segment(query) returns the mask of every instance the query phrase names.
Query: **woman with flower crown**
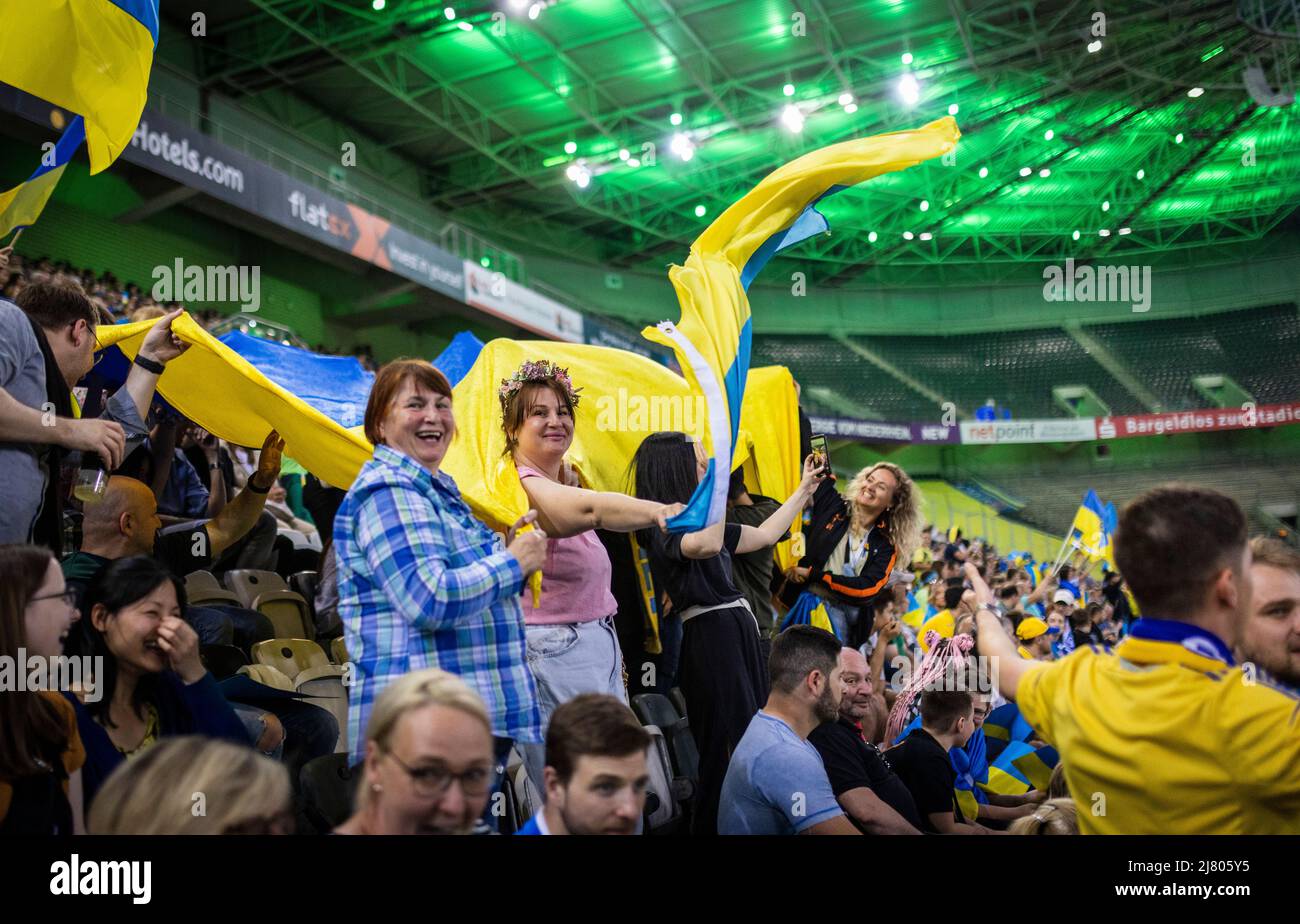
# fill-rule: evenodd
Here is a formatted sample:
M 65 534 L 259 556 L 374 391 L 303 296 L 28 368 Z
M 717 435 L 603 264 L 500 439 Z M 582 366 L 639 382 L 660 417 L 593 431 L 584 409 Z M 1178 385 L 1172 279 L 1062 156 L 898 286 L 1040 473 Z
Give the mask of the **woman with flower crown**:
M 574 412 L 580 397 L 566 369 L 543 360 L 526 362 L 508 379 L 502 381 L 499 393 L 507 453 L 513 457 L 523 488 L 548 538 L 539 605 L 523 602 L 528 662 L 535 678 L 544 724 L 557 706 L 584 692 L 608 693 L 626 702 L 622 659 L 614 623 L 617 605 L 610 589 L 612 565 L 595 529 L 630 532 L 646 528 L 666 529 L 666 521 L 683 506 L 642 500 L 615 492 L 599 492 L 583 488 L 565 458 L 574 438 Z M 545 748 L 530 744 L 523 749 L 529 777 L 541 788 Z

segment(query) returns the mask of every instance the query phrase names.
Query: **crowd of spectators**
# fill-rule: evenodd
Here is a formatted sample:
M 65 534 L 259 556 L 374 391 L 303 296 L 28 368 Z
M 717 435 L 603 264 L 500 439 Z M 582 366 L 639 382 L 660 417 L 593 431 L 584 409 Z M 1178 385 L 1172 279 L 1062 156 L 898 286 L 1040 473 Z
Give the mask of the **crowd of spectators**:
M 334 759 L 356 790 L 329 826 L 341 834 L 498 832 L 504 826 L 498 798 L 513 753 L 541 805 L 510 824 L 525 836 L 646 832 L 654 803 L 681 799 L 692 834 L 1300 833 L 1300 555 L 1274 540 L 1249 541 L 1241 509 L 1219 492 L 1177 484 L 1146 493 L 1125 507 L 1105 567 L 1080 555 L 1048 564 L 924 523 L 924 497 L 902 467 L 881 461 L 851 475 L 843 489 L 804 437 L 802 478 L 789 498 L 764 498 L 733 477 L 726 519 L 693 533 L 668 530 L 708 468 L 702 446 L 680 432 L 648 435 L 632 462 L 630 494 L 591 491 L 568 457 L 581 388 L 553 363 L 532 359 L 501 385 L 499 425 L 530 512 L 501 532 L 476 517 L 441 465 L 458 429 L 451 385 L 429 362 L 405 359 L 380 367 L 365 414 L 365 432 L 376 451 L 346 492 L 309 478 L 291 494 L 281 476 L 282 440 L 272 431 L 260 447 L 229 446 L 154 402 L 156 376 L 187 347 L 170 329 L 178 313 L 106 278 L 42 261 L 5 280 L 0 320 L 0 656 L 74 659 L 95 667 L 67 688 L 0 694 L 0 833 L 282 833 L 309 830 L 307 768 Z M 345 651 L 347 722 L 298 695 L 282 696 L 259 670 L 218 678 L 214 652 L 286 648 L 269 612 L 228 599 L 190 603 L 187 575 L 307 572 L 316 582 L 306 644 Z M 631 706 L 637 693 L 679 693 L 699 765 L 670 767 L 691 784 L 684 793 L 651 790 L 661 752 Z M 110 317 L 158 309 L 125 384 L 90 389 L 74 411 L 70 391 L 92 370 L 95 327 Z M 805 540 L 794 567 L 776 566 L 775 547 L 795 528 Z M 73 494 L 78 470 L 108 474 L 96 495 Z M 198 790 L 213 803 L 200 819 L 184 795 Z

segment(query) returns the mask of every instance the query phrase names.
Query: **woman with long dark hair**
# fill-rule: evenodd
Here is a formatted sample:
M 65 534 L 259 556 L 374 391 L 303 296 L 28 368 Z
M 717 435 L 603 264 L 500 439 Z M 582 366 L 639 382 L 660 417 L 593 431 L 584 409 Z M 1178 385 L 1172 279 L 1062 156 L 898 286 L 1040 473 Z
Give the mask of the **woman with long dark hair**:
M 56 691 L 11 690 L 0 694 L 0 835 L 65 835 L 82 831 L 82 792 L 81 767 L 86 759 L 72 706 Z M 0 656 L 12 660 L 17 670 L 27 673 L 29 658 L 46 659 L 47 666 L 62 653 L 62 640 L 78 616 L 56 560 L 47 548 L 24 545 L 0 546 Z
M 657 529 L 641 530 L 637 539 L 647 549 L 656 589 L 667 594 L 684 627 L 678 677 L 700 753 L 700 788 L 695 807 L 694 828 L 696 834 L 716 834 L 718 802 L 730 757 L 756 712 L 765 704 L 768 688 L 767 672 L 760 646 L 758 624 L 743 593 L 734 584 L 730 555 L 775 546 L 811 497 L 823 477 L 811 454 L 804 462 L 802 482 L 788 500 L 758 528 L 720 521 L 698 532 L 666 535 Z M 633 458 L 636 497 L 665 504 L 687 503 L 708 466 L 702 445 L 681 432 L 661 432 L 645 438 Z
M 122 761 L 138 755 L 164 737 L 194 733 L 249 746 L 248 732 L 199 658 L 198 637 L 184 619 L 186 597 L 183 583 L 152 557 L 138 556 L 113 561 L 96 575 L 84 592 L 80 628 L 69 645 L 69 653 L 102 659 L 102 674 L 94 678 L 93 698 L 83 689 L 75 702 L 80 733 L 86 746 L 85 791 L 88 806 L 104 780 Z

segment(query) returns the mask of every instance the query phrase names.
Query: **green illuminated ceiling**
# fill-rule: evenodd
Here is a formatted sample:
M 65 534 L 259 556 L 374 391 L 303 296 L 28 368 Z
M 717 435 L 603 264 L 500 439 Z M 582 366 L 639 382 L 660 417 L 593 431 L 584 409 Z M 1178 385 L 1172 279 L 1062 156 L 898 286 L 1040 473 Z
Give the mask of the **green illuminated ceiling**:
M 1258 63 L 1275 90 L 1295 63 L 1296 42 L 1244 26 L 1236 2 L 1112 3 L 1098 51 L 1090 53 L 1096 4 L 893 0 L 559 0 L 529 20 L 526 3 L 388 0 L 380 12 L 367 0 L 208 0 L 209 35 L 194 42 L 195 68 L 204 85 L 251 107 L 283 113 L 276 96 L 294 93 L 419 167 L 431 206 L 505 244 L 583 255 L 620 268 L 657 270 L 680 257 L 707 222 L 770 170 L 801 153 L 837 141 L 913 126 L 945 114 L 953 104 L 964 136 L 951 166 L 936 161 L 843 193 L 824 204 L 835 233 L 804 243 L 789 260 L 823 285 L 991 279 L 1027 261 L 1093 258 L 1119 262 L 1161 262 L 1181 250 L 1259 240 L 1300 204 L 1299 129 L 1290 107 L 1259 106 L 1243 88 L 1243 68 Z M 919 102 L 910 108 L 899 99 L 898 82 L 908 72 L 919 81 Z M 803 132 L 790 133 L 777 117 L 791 103 L 804 114 Z M 676 131 L 692 137 L 695 156 L 685 162 L 669 150 Z M 591 176 L 584 189 L 567 176 L 580 166 Z M 1245 1 L 1243 9 L 1290 8 L 1289 4 Z M 655 162 L 631 165 L 653 143 Z M 191 14 L 163 12 L 180 28 Z M 847 92 L 858 109 L 849 114 L 839 100 Z M 1273 31 L 1295 31 L 1291 21 L 1274 21 Z

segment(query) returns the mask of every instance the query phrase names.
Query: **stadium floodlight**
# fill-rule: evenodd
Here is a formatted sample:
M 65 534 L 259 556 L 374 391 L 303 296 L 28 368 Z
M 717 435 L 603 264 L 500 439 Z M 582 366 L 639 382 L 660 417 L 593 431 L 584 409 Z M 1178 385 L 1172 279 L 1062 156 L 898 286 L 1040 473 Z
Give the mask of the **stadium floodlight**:
M 792 97 L 795 92 L 795 85 L 788 83 L 783 86 L 783 95 L 787 97 Z
M 804 118 L 803 114 L 799 108 L 792 104 L 788 104 L 782 111 L 780 119 L 785 128 L 793 133 L 797 133 L 801 132 L 804 126 Z
M 625 162 L 629 160 L 630 156 L 629 150 L 625 148 L 619 149 L 619 159 Z
M 694 147 L 690 139 L 683 133 L 677 133 L 673 137 L 670 143 L 670 150 L 678 156 L 681 160 L 685 161 L 690 160 L 694 152 Z
M 706 207 L 702 204 L 695 206 L 694 212 L 697 217 L 703 217 L 706 213 Z
M 1187 91 L 1188 98 L 1198 98 L 1204 94 L 1204 88 L 1197 86 L 1198 87 L 1193 87 Z
M 1145 176 L 1145 169 L 1139 169 L 1135 175 L 1137 180 L 1143 180 Z
M 472 31 L 474 27 L 471 23 L 462 20 L 457 23 L 459 28 L 464 31 Z
M 376 11 L 381 11 L 385 8 L 386 4 L 386 0 L 372 0 L 372 9 Z
M 571 155 L 576 153 L 577 147 L 576 142 L 572 141 L 567 141 L 564 146 L 565 153 Z
M 913 240 L 914 236 L 913 232 L 909 230 L 904 232 L 903 235 L 904 239 L 909 241 Z
M 671 125 L 676 126 L 681 126 L 683 119 L 681 112 L 672 112 L 669 119 Z
M 1072 239 L 1076 241 L 1080 240 L 1081 234 L 1080 230 L 1075 229 L 1072 234 Z
M 959 110 L 959 105 L 955 103 L 949 105 L 948 110 L 948 115 L 954 116 L 958 114 Z
M 544 5 L 541 3 L 533 3 L 528 10 L 528 18 L 531 20 L 536 20 L 540 14 Z
M 453 7 L 447 6 L 449 7 L 444 8 L 444 15 L 446 19 L 450 21 L 455 20 L 456 16 L 456 12 Z
M 1026 166 L 1021 168 L 1019 172 L 1021 177 L 1028 177 L 1032 173 L 1032 169 Z
M 852 94 L 848 92 L 843 92 L 838 99 L 838 103 L 842 106 L 846 107 L 855 101 Z
M 904 104 L 910 107 L 916 105 L 919 100 L 920 92 L 920 86 L 915 76 L 909 73 L 900 77 L 897 86 L 898 93 Z
M 930 241 L 933 236 L 931 232 L 922 232 L 919 237 L 921 241 Z
M 1051 172 L 1050 168 L 1042 168 L 1039 172 L 1039 177 L 1046 178 L 1050 176 Z
M 920 211 L 924 212 L 929 210 L 930 204 L 928 200 L 922 200 L 919 205 Z
M 1104 212 L 1108 212 L 1110 208 L 1110 203 L 1108 200 L 1104 200 L 1101 206 L 1101 210 Z
M 876 231 L 871 231 L 868 235 L 868 240 L 870 243 L 874 243 L 878 240 L 878 235 Z
M 1089 54 L 1098 52 L 1102 47 L 1102 43 L 1100 39 L 1096 39 L 1087 45 L 1087 50 Z
M 844 107 L 844 112 L 850 115 L 858 111 L 858 105 L 854 102 L 850 103 Z
M 1176 144 L 1181 144 L 1184 139 L 1184 134 L 1180 132 L 1175 135 L 1174 140 Z
M 1044 139 L 1048 141 L 1053 140 L 1054 136 L 1054 129 L 1047 129 L 1044 134 Z
M 987 167 L 981 167 L 978 174 L 981 179 L 986 178 L 989 172 Z
M 907 65 L 911 65 L 914 59 L 912 53 L 906 52 L 901 55 L 901 60 L 902 64 Z

